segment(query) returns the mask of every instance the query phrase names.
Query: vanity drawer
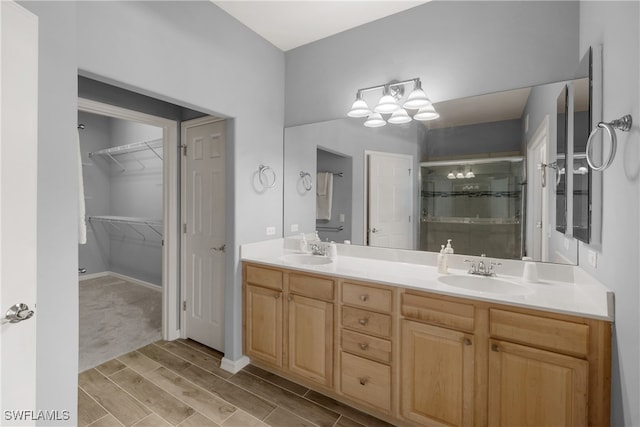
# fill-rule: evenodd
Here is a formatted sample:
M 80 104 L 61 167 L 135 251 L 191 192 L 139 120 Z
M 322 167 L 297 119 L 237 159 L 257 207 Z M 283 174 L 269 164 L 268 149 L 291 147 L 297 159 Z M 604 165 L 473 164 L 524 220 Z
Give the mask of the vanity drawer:
M 589 347 L 589 325 L 531 315 L 495 309 L 490 309 L 490 333 L 492 337 L 535 346 L 573 355 L 587 356 Z
M 342 286 L 342 302 L 346 304 L 383 312 L 390 312 L 392 308 L 392 291 L 388 289 L 383 289 L 346 282 Z
M 346 395 L 353 398 L 367 403 L 377 408 L 389 412 L 391 407 L 391 370 L 389 366 L 385 365 L 343 352 L 341 354 L 341 391 Z
M 334 300 L 334 281 L 329 279 L 312 276 L 297 274 L 289 274 L 289 288 L 290 292 L 318 299 L 330 300 Z
M 342 334 L 342 350 L 371 359 L 386 363 L 391 363 L 391 342 L 387 340 L 343 329 L 341 332 Z
M 283 289 L 283 274 L 281 271 L 264 268 L 251 265 L 246 265 L 245 271 L 246 277 L 246 281 L 248 284 L 257 285 L 269 288 L 281 290 Z
M 343 306 L 342 309 L 342 325 L 345 327 L 384 337 L 391 337 L 391 316 L 351 307 Z
M 454 302 L 415 294 L 405 293 L 402 296 L 401 312 L 403 316 L 420 321 L 459 330 L 474 332 L 474 306 L 470 304 Z

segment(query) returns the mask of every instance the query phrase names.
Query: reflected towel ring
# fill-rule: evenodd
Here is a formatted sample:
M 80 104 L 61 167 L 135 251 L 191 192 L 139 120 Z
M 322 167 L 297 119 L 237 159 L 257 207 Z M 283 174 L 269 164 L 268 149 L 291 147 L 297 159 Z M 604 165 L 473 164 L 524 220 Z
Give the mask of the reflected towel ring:
M 608 123 L 600 122 L 591 133 L 588 138 L 585 150 L 587 163 L 591 167 L 593 171 L 602 171 L 608 168 L 614 159 L 617 147 L 617 139 L 615 129 L 627 132 L 629 131 L 632 125 L 632 118 L 630 115 L 626 115 L 621 118 Z M 590 152 L 591 145 L 593 138 L 599 129 L 605 129 L 609 135 L 611 143 L 611 147 L 609 155 L 606 161 L 603 162 L 601 166 L 596 166 L 591 158 Z
M 300 175 L 304 188 L 307 192 L 311 190 L 313 187 L 312 178 L 309 172 L 302 171 L 301 170 Z
M 260 164 L 258 172 L 258 177 L 259 181 L 264 187 L 269 188 L 274 188 L 276 181 L 276 174 L 274 170 L 269 166 L 264 165 Z M 268 175 L 271 175 L 271 180 L 270 180 Z

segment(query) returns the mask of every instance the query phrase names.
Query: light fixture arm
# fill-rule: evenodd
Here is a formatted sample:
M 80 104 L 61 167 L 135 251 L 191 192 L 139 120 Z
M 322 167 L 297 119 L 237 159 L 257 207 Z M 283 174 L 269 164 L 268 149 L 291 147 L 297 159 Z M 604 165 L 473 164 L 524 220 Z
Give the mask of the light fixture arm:
M 383 89 L 387 86 L 390 88 L 398 86 L 403 86 L 410 83 L 416 83 L 416 84 L 420 82 L 420 78 L 415 78 L 411 79 L 398 82 L 387 83 L 385 84 L 368 87 L 360 89 L 358 89 L 357 94 L 362 94 L 360 93 L 376 90 Z

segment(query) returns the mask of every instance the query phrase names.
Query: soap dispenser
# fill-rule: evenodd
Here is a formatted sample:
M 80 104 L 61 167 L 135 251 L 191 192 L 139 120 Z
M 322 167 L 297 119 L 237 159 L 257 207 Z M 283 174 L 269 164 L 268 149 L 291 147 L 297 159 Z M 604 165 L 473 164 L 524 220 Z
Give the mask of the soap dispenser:
M 439 255 L 438 253 L 437 262 L 437 270 L 439 274 L 447 274 L 448 272 L 447 258 L 445 255 L 445 246 L 441 244 L 441 249 Z
M 447 254 L 454 254 L 454 250 L 451 245 L 452 239 L 447 239 L 447 244 L 444 250 L 444 253 Z

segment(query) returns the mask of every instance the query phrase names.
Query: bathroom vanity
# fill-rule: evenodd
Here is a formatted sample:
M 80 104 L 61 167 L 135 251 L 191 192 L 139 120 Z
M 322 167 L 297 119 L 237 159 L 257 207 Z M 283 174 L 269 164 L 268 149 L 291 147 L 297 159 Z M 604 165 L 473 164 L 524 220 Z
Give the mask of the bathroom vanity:
M 498 278 L 470 277 L 462 267 L 465 256 L 452 256 L 449 264 L 453 267 L 447 276 L 438 275 L 432 254 L 421 254 L 421 264 L 412 252 L 339 246 L 340 255 L 336 261 L 290 252 L 282 239 L 243 246 L 244 351 L 252 363 L 400 426 L 511 426 L 515 425 L 558 426 L 609 426 L 611 343 L 613 314 L 612 293 L 575 267 L 541 265 L 540 283 L 523 283 L 516 273 L 523 268 L 520 261 L 507 262 Z M 549 276 L 564 280 L 548 280 Z

